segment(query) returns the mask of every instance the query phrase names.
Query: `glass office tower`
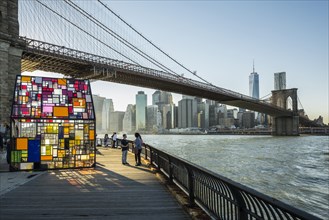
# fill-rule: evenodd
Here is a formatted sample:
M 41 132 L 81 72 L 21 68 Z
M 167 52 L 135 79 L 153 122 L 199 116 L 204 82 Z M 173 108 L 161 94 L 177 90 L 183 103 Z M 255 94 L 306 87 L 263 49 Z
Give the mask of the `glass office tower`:
M 137 95 L 136 96 L 136 130 L 144 130 L 146 127 L 146 115 L 147 99 L 147 95 L 143 92 L 145 91 L 139 91 Z

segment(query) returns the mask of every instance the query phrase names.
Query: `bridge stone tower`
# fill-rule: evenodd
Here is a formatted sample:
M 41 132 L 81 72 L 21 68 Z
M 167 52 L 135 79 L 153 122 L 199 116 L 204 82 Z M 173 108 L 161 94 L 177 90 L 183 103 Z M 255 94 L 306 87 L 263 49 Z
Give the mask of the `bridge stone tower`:
M 9 123 L 9 120 L 13 95 L 16 76 L 21 73 L 21 59 L 23 44 L 23 42 L 19 40 L 18 8 L 18 0 L 1 0 L 0 3 L 0 123 Z
M 299 134 L 299 120 L 298 107 L 297 88 L 292 88 L 294 89 L 290 89 L 276 90 L 272 91 L 272 104 L 276 105 L 285 109 L 288 109 L 289 103 L 287 102 L 291 99 L 292 104 L 291 108 L 292 112 L 292 116 L 279 116 L 273 117 L 272 128 L 272 135 L 285 136 L 298 136 Z

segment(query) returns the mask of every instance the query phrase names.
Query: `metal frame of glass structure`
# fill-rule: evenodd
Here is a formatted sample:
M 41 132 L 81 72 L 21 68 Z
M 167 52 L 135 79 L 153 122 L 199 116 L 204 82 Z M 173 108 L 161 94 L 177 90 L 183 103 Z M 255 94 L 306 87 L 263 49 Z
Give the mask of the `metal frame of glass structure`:
M 88 80 L 40 77 L 32 76 L 17 76 L 11 114 L 11 146 L 9 150 L 11 170 L 33 170 L 73 168 L 94 167 L 96 162 L 96 132 L 95 115 L 90 84 Z

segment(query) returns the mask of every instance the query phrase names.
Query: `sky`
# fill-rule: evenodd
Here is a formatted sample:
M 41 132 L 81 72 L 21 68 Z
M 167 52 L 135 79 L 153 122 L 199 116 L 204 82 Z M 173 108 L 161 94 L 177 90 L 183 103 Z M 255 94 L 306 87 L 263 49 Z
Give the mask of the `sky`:
M 298 88 L 298 96 L 301 104 L 298 108 L 303 108 L 310 119 L 324 117 L 324 122 L 328 123 L 329 108 L 328 101 L 328 87 L 329 83 L 328 72 L 328 1 L 103 1 L 122 18 L 163 50 L 192 71 L 197 71 L 198 75 L 220 87 L 249 95 L 249 76 L 253 69 L 253 60 L 255 64 L 255 71 L 259 74 L 260 92 L 260 97 L 268 96 L 274 88 L 274 72 L 286 72 L 286 80 L 287 88 Z M 115 111 L 125 111 L 128 104 L 135 104 L 135 96 L 138 91 L 145 91 L 148 96 L 148 105 L 152 104 L 151 97 L 155 90 L 105 82 L 96 81 L 91 83 L 93 93 L 112 99 Z M 173 102 L 177 103 L 181 99 L 181 95 L 175 94 Z M 192 78 L 191 74 L 184 73 L 185 77 Z M 49 74 L 37 72 L 32 74 L 39 75 Z

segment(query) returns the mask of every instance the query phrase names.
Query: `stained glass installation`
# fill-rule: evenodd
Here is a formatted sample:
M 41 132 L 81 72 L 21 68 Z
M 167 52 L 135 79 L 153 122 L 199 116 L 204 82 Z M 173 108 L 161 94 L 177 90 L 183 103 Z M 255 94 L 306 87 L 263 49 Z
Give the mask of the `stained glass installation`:
M 95 124 L 94 109 L 90 87 L 88 80 L 66 79 L 49 78 L 29 76 L 17 76 L 14 99 L 12 107 L 12 115 L 11 115 L 13 135 L 10 162 L 11 168 L 15 170 L 58 169 L 68 168 L 91 167 L 95 165 L 96 158 L 95 145 Z

